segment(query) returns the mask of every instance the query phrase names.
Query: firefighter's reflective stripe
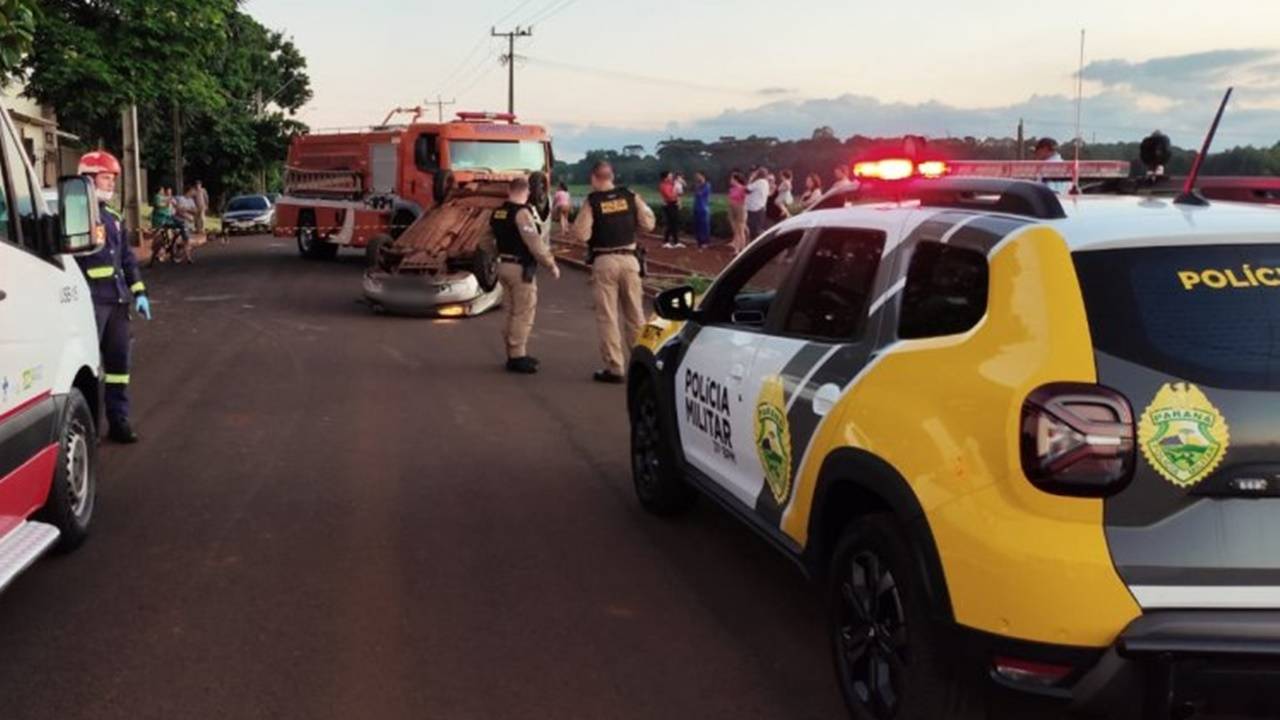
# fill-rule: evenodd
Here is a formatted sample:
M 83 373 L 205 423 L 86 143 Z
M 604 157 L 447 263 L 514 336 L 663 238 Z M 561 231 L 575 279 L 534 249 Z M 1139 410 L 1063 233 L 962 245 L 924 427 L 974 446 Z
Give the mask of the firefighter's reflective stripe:
M 128 384 L 130 380 L 129 374 L 115 374 L 107 373 L 104 377 L 104 382 L 107 384 L 116 384 L 121 385 Z
M 140 293 L 145 292 L 146 289 L 145 284 L 141 281 L 133 283 L 130 287 L 130 291 L 136 294 Z
M 114 266 L 100 266 L 98 267 L 88 268 L 86 271 L 86 276 L 90 279 L 104 279 L 113 277 L 116 272 Z

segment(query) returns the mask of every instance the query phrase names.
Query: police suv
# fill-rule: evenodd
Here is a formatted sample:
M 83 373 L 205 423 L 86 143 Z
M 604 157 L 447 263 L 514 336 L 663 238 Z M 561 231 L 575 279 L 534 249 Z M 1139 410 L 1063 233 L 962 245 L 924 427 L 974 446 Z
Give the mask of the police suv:
M 628 380 L 635 489 L 644 508 L 660 514 L 682 510 L 696 491 L 726 508 L 829 587 L 829 631 L 840 688 L 857 718 L 984 717 L 996 701 L 1056 703 L 1087 714 L 1164 718 L 1196 708 L 1277 716 L 1280 704 L 1280 211 L 1262 206 L 1153 196 L 1059 197 L 1040 183 L 1005 178 L 904 179 L 894 201 L 813 210 L 787 220 L 753 243 L 697 301 L 689 287 L 663 292 L 634 352 Z
M 56 214 L 47 207 L 38 182 L 6 113 L 0 108 L 0 589 L 55 543 L 67 551 L 79 545 L 86 536 L 95 502 L 97 426 L 100 370 L 98 339 L 89 289 L 82 273 L 69 255 L 95 251 L 103 245 L 104 234 L 97 220 L 97 203 L 91 183 L 81 176 L 60 181 Z

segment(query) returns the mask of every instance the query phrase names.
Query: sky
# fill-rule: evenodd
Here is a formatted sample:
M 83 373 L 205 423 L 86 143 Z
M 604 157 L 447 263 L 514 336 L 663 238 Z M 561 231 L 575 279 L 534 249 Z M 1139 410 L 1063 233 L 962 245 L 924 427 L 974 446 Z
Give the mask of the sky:
M 459 2 L 408 0 L 247 0 L 246 9 L 264 24 L 291 37 L 307 58 L 315 97 L 298 115 L 315 129 L 375 124 L 392 108 L 440 98 L 457 102 L 444 110 L 506 110 L 508 69 L 498 62 L 507 41 L 490 37 L 491 28 L 533 27 L 533 36 L 516 41 L 516 111 L 523 121 L 550 126 L 559 156 L 572 160 L 588 150 L 638 143 L 650 150 L 661 138 L 769 135 L 787 139 L 807 136 L 824 124 L 846 135 L 1012 136 L 1021 117 L 1029 136 L 1073 137 L 1081 29 L 1086 30 L 1082 135 L 1087 140 L 1136 140 L 1159 128 L 1184 147 L 1198 145 L 1228 84 L 1237 87 L 1216 146 L 1273 145 L 1280 140 L 1280 7 L 1276 0 L 1076 0 L 1071 3 L 1041 3 L 1022 0 L 806 0 L 651 0 L 632 4 L 598 0 L 470 0 Z

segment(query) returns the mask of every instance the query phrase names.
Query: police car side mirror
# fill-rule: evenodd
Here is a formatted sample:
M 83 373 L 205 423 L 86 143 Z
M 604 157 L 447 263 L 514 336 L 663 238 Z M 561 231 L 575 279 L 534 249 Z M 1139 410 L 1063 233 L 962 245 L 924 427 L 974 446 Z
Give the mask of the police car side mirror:
M 656 315 L 663 319 L 675 321 L 686 321 L 692 319 L 695 313 L 694 306 L 695 291 L 693 287 L 685 285 L 669 289 L 658 294 L 654 302 L 654 307 Z
M 67 176 L 58 181 L 58 252 L 64 254 L 83 254 L 95 252 L 105 244 L 105 230 L 101 224 L 95 189 L 91 179 L 85 176 Z

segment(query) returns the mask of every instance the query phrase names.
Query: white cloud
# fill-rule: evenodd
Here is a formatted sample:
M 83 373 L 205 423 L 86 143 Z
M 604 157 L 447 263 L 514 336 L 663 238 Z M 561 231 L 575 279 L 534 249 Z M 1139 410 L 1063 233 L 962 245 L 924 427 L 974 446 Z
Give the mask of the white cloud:
M 1136 140 L 1159 128 L 1184 147 L 1198 147 L 1227 83 L 1235 83 L 1237 89 L 1221 127 L 1215 148 L 1243 145 L 1271 146 L 1280 140 L 1280 83 L 1275 82 L 1280 51 L 1260 49 L 1220 50 L 1139 61 L 1103 60 L 1086 65 L 1084 77 L 1096 90 L 1083 101 L 1082 135 L 1088 141 Z M 743 137 L 753 134 L 791 139 L 808 137 L 814 128 L 829 125 L 840 135 L 894 136 L 909 133 L 937 136 L 1013 137 L 1019 118 L 1025 120 L 1027 136 L 1051 136 L 1065 141 L 1074 135 L 1075 100 L 1063 95 L 1038 95 L 1011 105 L 982 108 L 964 108 L 933 101 L 920 103 L 884 102 L 868 96 L 848 94 L 837 97 L 772 101 L 756 107 L 728 109 L 716 115 L 667 125 L 666 129 L 555 125 L 558 153 L 567 158 L 579 157 L 589 149 L 620 147 L 635 142 L 651 150 L 658 140 L 672 136 L 707 139 L 728 135 Z

